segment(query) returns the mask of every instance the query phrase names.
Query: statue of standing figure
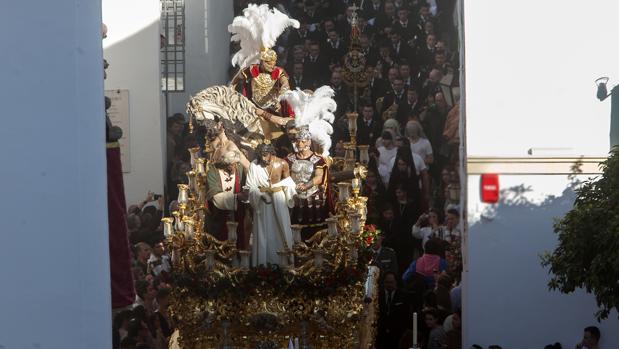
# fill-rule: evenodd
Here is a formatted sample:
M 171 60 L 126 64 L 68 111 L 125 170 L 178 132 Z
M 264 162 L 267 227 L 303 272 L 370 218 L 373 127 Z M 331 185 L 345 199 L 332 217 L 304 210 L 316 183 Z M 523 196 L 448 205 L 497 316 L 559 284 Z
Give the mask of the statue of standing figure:
M 252 238 L 252 265 L 256 266 L 267 264 L 280 264 L 279 252 L 289 252 L 292 248 L 292 234 L 289 211 L 294 205 L 294 196 L 296 195 L 295 184 L 291 177 L 287 162 L 275 156 L 275 150 L 272 145 L 263 143 L 258 146 L 256 150 L 257 158 L 250 164 L 246 184 L 249 189 L 249 201 L 253 211 Z

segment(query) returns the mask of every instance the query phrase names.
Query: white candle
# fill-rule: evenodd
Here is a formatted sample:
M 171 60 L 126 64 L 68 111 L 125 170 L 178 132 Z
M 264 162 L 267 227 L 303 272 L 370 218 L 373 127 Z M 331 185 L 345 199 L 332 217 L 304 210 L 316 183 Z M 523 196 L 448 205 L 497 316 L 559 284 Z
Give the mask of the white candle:
M 360 222 L 361 216 L 359 213 L 349 214 L 350 224 L 350 228 L 353 233 L 359 233 L 361 230 L 361 226 Z
M 302 241 L 302 237 L 301 233 L 302 227 L 301 225 L 291 225 L 291 227 L 293 234 L 293 240 L 295 244 L 301 243 Z
M 182 222 L 183 222 L 184 227 L 185 235 L 187 238 L 192 238 L 194 234 L 194 222 L 192 219 L 188 218 L 183 218 Z
M 242 270 L 248 270 L 250 265 L 249 261 L 250 257 L 250 251 L 241 250 L 240 252 L 239 250 L 240 260 L 240 265 Z
M 417 330 L 418 332 L 417 323 L 417 315 L 416 311 L 413 315 L 413 348 L 417 348 Z
M 367 145 L 360 145 L 358 146 L 359 150 L 359 160 L 362 165 L 367 165 L 369 162 L 369 146 Z
M 226 222 L 228 233 L 228 241 L 232 243 L 236 244 L 237 240 L 237 232 L 238 222 L 234 221 L 228 221 Z
M 206 175 L 205 166 L 205 159 L 203 158 L 198 158 L 196 161 L 196 171 L 200 176 L 204 176 Z
M 337 225 L 338 219 L 335 217 L 331 217 L 324 220 L 327 222 L 328 226 L 328 233 L 330 238 L 336 238 L 338 233 Z
M 164 232 L 163 230 L 164 235 L 166 238 L 172 235 L 173 233 L 173 229 L 172 222 L 173 224 L 173 219 L 168 217 L 166 217 L 161 219 L 161 220 L 164 224 Z
M 339 193 L 338 198 L 340 202 L 344 202 L 348 200 L 349 196 L 349 192 L 351 185 L 350 183 L 345 182 L 341 182 L 337 184 L 339 189 Z
M 179 190 L 178 198 L 177 200 L 179 204 L 184 204 L 188 202 L 188 195 L 189 185 L 183 184 L 178 184 L 177 186 Z
M 294 339 L 294 349 L 300 349 L 299 343 L 299 339 L 298 337 Z

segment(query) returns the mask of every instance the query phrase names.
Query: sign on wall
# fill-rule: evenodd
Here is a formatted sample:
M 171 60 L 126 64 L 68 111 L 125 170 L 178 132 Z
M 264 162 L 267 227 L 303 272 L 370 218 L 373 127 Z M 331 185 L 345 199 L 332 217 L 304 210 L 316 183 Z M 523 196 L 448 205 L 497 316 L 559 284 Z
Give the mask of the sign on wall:
M 111 106 L 108 110 L 108 115 L 113 125 L 121 128 L 123 132 L 122 136 L 119 140 L 123 173 L 127 173 L 131 172 L 130 130 L 129 111 L 129 90 L 106 90 L 104 95 L 111 99 Z

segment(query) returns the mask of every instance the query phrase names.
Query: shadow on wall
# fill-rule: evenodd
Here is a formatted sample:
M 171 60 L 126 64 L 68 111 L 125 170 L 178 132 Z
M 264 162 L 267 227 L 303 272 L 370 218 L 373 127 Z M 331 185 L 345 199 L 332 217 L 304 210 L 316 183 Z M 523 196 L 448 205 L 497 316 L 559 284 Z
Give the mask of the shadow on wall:
M 598 323 L 595 319 L 596 306 L 594 296 L 579 290 L 569 295 L 549 290 L 547 285 L 550 278 L 547 270 L 541 266 L 540 254 L 554 249 L 557 244 L 557 238 L 553 231 L 554 219 L 561 217 L 571 209 L 576 196 L 574 191 L 583 178 L 572 176 L 560 196 L 549 196 L 539 200 L 534 200 L 534 188 L 544 190 L 543 182 L 565 181 L 565 177 L 558 176 L 519 176 L 513 180 L 521 180 L 521 184 L 502 190 L 499 203 L 485 209 L 480 220 L 469 227 L 468 244 L 468 276 L 465 287 L 465 320 L 468 324 L 466 344 L 477 343 L 485 345 L 496 344 L 513 348 L 541 348 L 550 343 L 560 342 L 565 347 L 573 347 L 581 338 L 584 327 L 594 325 L 600 327 L 602 334 L 602 347 L 619 347 L 619 333 L 616 313 L 610 315 L 609 320 Z

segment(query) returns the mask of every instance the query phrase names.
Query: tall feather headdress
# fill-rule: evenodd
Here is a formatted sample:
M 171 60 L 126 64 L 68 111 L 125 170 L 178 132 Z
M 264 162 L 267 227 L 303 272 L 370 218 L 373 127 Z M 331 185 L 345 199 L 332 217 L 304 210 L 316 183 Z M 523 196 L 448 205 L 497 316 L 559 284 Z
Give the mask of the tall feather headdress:
M 331 135 L 333 132 L 332 122 L 333 124 L 335 117 L 333 113 L 338 106 L 333 98 L 335 94 L 334 90 L 328 86 L 321 86 L 312 93 L 305 92 L 299 89 L 286 91 L 280 98 L 280 100 L 285 100 L 293 109 L 295 116 L 295 123 L 296 127 L 308 127 L 313 142 L 316 142 L 323 150 L 322 156 L 328 156 L 331 145 Z
M 295 28 L 299 28 L 299 22 L 289 17 L 285 14 L 274 8 L 271 10 L 267 4 L 258 5 L 254 4 L 249 4 L 247 8 L 243 10 L 243 15 L 235 17 L 232 23 L 228 27 L 228 31 L 232 34 L 231 41 L 236 42 L 240 42 L 241 49 L 232 57 L 232 65 L 243 69 L 252 64 L 258 63 L 262 55 L 268 54 L 272 57 L 274 53 L 271 49 L 275 44 L 277 39 L 283 32 L 287 28 L 291 26 Z

